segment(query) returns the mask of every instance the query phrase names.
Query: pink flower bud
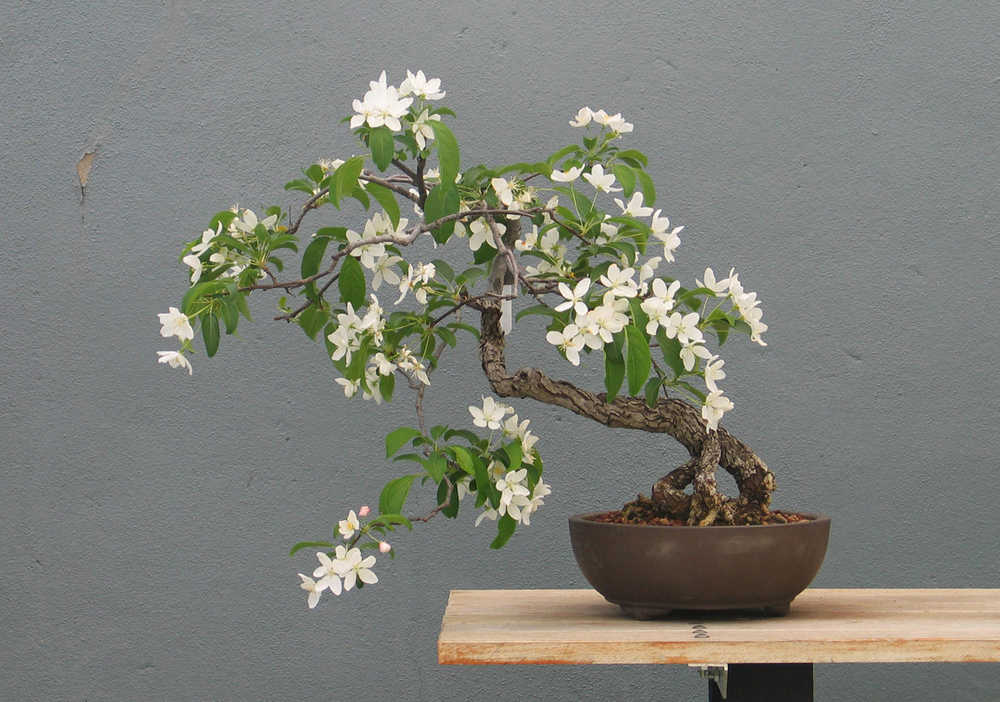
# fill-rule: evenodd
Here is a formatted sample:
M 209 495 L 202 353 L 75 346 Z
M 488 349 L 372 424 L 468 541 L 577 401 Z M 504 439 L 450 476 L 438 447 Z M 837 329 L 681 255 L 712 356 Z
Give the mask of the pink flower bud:
M 385 541 L 381 541 L 379 544 L 379 550 L 382 554 L 387 553 L 391 550 L 391 545 Z
M 358 514 L 361 517 L 365 517 L 369 515 L 371 510 L 368 505 L 364 505 L 360 507 Z

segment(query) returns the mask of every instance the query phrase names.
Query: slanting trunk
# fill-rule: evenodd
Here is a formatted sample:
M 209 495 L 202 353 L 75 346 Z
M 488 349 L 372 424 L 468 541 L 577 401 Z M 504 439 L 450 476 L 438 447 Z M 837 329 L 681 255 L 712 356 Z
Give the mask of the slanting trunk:
M 664 516 L 684 520 L 689 524 L 743 524 L 760 523 L 769 512 L 770 496 L 776 485 L 774 477 L 765 464 L 750 448 L 721 428 L 714 432 L 707 431 L 698 409 L 678 399 L 662 399 L 652 408 L 641 398 L 619 397 L 609 404 L 604 393 L 592 393 L 565 381 L 552 379 L 536 368 L 522 368 L 511 374 L 507 373 L 504 348 L 505 338 L 500 326 L 500 301 L 489 301 L 481 306 L 481 331 L 480 352 L 482 367 L 495 393 L 503 397 L 525 397 L 564 408 L 611 427 L 621 427 L 668 434 L 682 444 L 693 458 L 657 481 L 652 487 L 652 497 Z M 715 469 L 719 465 L 735 478 L 740 494 L 735 498 L 725 497 L 717 491 Z M 506 257 L 498 255 L 494 260 L 489 283 L 491 292 L 500 294 L 507 271 Z M 519 221 L 507 222 L 504 242 L 511 247 L 519 234 Z M 693 485 L 693 493 L 684 492 L 687 485 Z

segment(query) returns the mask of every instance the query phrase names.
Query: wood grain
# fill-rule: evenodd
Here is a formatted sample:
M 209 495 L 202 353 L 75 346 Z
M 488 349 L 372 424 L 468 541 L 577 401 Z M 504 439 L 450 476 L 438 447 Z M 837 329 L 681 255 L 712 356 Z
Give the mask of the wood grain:
M 790 614 L 779 619 L 749 615 L 685 612 L 662 620 L 638 621 L 627 618 L 594 590 L 452 590 L 443 620 L 437 654 L 441 664 L 614 664 L 936 662 L 1000 662 L 1000 589 L 807 589 L 793 602 Z

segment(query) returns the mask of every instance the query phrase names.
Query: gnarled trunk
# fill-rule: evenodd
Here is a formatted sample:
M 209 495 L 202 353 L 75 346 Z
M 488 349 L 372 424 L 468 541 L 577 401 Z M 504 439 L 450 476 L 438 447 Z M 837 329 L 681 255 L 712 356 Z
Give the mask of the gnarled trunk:
M 498 396 L 527 398 L 562 407 L 611 427 L 629 428 L 670 435 L 684 446 L 693 458 L 657 481 L 652 487 L 652 498 L 663 516 L 683 520 L 690 524 L 759 524 L 769 512 L 770 496 L 776 485 L 773 475 L 765 464 L 750 448 L 721 428 L 714 432 L 708 432 L 698 409 L 678 399 L 661 399 L 651 408 L 642 398 L 618 397 L 608 404 L 605 393 L 592 393 L 565 381 L 553 379 L 535 368 L 522 368 L 511 374 L 506 371 L 505 340 L 500 324 L 500 300 L 488 300 L 480 306 L 481 326 L 480 354 L 483 371 Z M 494 259 L 488 289 L 497 295 L 501 293 L 508 266 L 506 257 L 500 254 Z M 718 493 L 715 477 L 717 465 L 733 476 L 739 489 L 739 497 L 731 498 Z M 502 241 L 510 248 L 519 235 L 519 221 L 509 221 Z M 693 483 L 693 493 L 687 494 L 684 489 Z

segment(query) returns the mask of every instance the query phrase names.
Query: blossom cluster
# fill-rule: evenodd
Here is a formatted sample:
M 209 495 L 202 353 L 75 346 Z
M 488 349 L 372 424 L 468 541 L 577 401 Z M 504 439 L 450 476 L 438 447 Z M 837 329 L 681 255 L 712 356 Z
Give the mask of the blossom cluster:
M 526 467 L 508 471 L 500 461 L 490 461 L 487 472 L 500 496 L 499 505 L 496 509 L 487 504 L 475 522 L 477 526 L 485 519 L 494 520 L 505 515 L 510 516 L 515 522 L 530 525 L 530 515 L 544 504 L 543 498 L 551 493 L 550 486 L 539 479 L 532 489 L 527 482 L 528 471 Z M 539 438 L 528 429 L 530 419 L 520 420 L 513 407 L 496 401 L 491 397 L 484 397 L 482 407 L 473 405 L 468 408 L 475 426 L 492 430 L 501 430 L 503 437 L 520 442 L 523 464 L 532 465 L 536 462 L 535 445 Z M 459 499 L 467 494 L 469 479 L 459 482 Z
M 429 122 L 440 121 L 440 114 L 430 114 L 430 109 L 426 107 L 417 114 L 409 114 L 415 99 L 426 100 L 439 100 L 445 96 L 445 92 L 440 90 L 440 79 L 427 79 L 422 70 L 414 74 L 407 70 L 407 77 L 398 88 L 387 83 L 386 71 L 382 71 L 378 80 L 370 82 L 370 88 L 362 99 L 353 101 L 354 114 L 350 120 L 350 128 L 355 129 L 366 125 L 371 128 L 377 128 L 385 126 L 395 133 L 403 130 L 401 119 L 408 116 L 412 124 L 410 130 L 419 148 L 425 149 L 428 141 L 434 139 L 434 131 Z
M 358 540 L 354 538 L 356 532 L 365 533 L 358 519 L 358 513 L 351 509 L 347 518 L 338 523 L 338 532 L 345 540 L 349 540 L 348 545 L 335 545 L 333 556 L 325 552 L 316 552 L 320 565 L 314 570 L 312 578 L 301 573 L 298 574 L 301 580 L 300 587 L 308 593 L 307 602 L 309 609 L 315 608 L 323 592 L 328 591 L 336 596 L 354 588 L 358 581 L 370 585 L 378 582 L 378 578 L 371 569 L 377 560 L 374 555 L 362 557 L 361 549 L 353 545 Z M 381 553 L 387 553 L 392 549 L 387 541 L 379 541 L 378 548 Z M 360 516 L 365 517 L 371 512 L 367 505 L 360 508 Z

